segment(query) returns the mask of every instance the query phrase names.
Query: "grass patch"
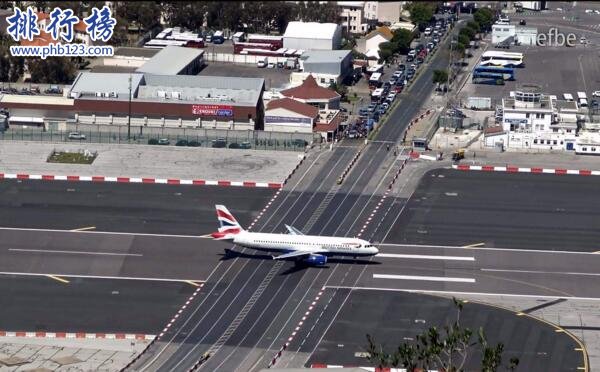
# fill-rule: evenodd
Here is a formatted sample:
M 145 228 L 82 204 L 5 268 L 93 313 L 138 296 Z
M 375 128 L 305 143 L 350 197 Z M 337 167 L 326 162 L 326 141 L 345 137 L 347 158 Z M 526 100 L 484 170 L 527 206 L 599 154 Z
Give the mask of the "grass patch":
M 80 164 L 92 164 L 97 156 L 97 152 L 83 151 L 81 150 L 77 152 L 59 151 L 53 151 L 51 155 L 48 157 L 47 162 L 52 163 Z

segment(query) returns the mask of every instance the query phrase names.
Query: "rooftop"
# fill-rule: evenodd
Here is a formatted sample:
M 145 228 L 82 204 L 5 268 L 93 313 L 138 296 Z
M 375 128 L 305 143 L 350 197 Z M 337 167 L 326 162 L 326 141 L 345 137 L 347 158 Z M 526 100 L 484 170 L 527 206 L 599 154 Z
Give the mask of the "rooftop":
M 343 118 L 339 110 L 319 110 L 319 117 L 314 129 L 315 132 L 332 132 L 337 129 L 342 122 L 343 122 Z
M 144 74 L 144 84 L 140 85 L 137 100 L 171 100 L 175 102 L 188 103 L 192 101 L 196 103 L 230 104 L 240 106 L 256 106 L 264 86 L 264 78 L 249 78 L 214 76 L 157 75 L 149 74 Z
M 509 111 L 552 111 L 553 107 L 552 100 L 547 96 L 543 95 L 539 95 L 536 93 L 526 93 L 519 98 L 514 97 L 504 98 L 502 99 L 504 112 Z
M 310 118 L 315 118 L 319 112 L 318 108 L 308 104 L 304 103 L 288 98 L 283 98 L 281 99 L 273 100 L 268 103 L 266 109 L 270 110 L 278 108 L 283 108 L 290 111 L 297 113 Z
M 122 47 L 121 47 L 120 47 L 115 50 L 114 55 L 118 56 L 137 57 L 150 58 L 154 57 L 159 51 L 159 50 L 147 48 Z
M 326 88 L 319 86 L 315 79 L 311 74 L 303 81 L 302 85 L 281 91 L 282 95 L 292 98 L 298 98 L 306 100 L 327 100 L 334 99 L 340 97 L 338 93 L 331 89 Z
M 376 29 L 370 32 L 366 37 L 366 39 L 369 39 L 377 35 L 381 35 L 387 40 L 391 40 L 393 37 L 393 33 L 388 26 L 384 26 L 383 27 L 379 27 Z
M 340 62 L 346 58 L 352 52 L 349 50 L 310 50 L 303 53 L 301 59 L 309 63 L 325 63 Z
M 137 72 L 154 74 L 175 75 L 182 71 L 186 66 L 204 53 L 204 51 L 200 49 L 175 46 L 167 46 L 155 55 L 142 66 L 136 70 Z
M 128 74 L 120 73 L 101 73 L 81 72 L 76 78 L 70 89 L 71 96 L 76 95 L 81 95 L 81 98 L 100 98 L 96 93 L 116 93 L 116 97 L 104 97 L 107 98 L 123 100 L 128 99 L 129 89 L 129 78 L 131 75 L 132 81 L 131 80 L 132 93 L 136 90 L 141 83 L 144 75 L 137 73 Z
M 42 96 L 20 95 L 0 94 L 0 103 L 20 103 L 42 105 L 58 105 L 71 106 L 75 103 L 73 99 L 67 98 L 60 96 Z
M 298 21 L 293 21 L 288 23 L 284 36 L 286 38 L 316 39 L 332 39 L 339 26 L 339 25 L 332 23 L 304 22 Z

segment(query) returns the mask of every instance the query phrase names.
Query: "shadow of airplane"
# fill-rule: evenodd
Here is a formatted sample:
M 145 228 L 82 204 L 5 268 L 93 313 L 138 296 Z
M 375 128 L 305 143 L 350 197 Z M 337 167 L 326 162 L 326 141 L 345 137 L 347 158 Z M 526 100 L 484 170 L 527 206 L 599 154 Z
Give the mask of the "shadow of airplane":
M 272 260 L 273 256 L 268 254 L 260 253 L 255 254 L 239 252 L 229 249 L 224 249 L 224 253 L 220 253 L 221 257 L 220 261 L 226 261 L 237 258 L 241 258 L 263 260 Z M 333 257 L 327 259 L 327 264 L 341 264 L 364 265 L 380 265 L 380 262 L 362 259 L 344 258 Z M 329 265 L 319 266 L 311 265 L 299 260 L 287 260 L 285 261 L 295 263 L 280 274 L 281 275 L 286 275 L 310 268 L 313 269 L 325 269 L 330 267 Z

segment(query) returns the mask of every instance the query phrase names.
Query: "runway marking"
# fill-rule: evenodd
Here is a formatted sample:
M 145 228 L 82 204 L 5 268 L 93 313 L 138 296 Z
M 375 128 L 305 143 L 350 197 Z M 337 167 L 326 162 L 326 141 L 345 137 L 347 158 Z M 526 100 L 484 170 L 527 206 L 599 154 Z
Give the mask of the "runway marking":
M 373 279 L 387 279 L 410 280 L 428 281 L 451 282 L 456 282 L 475 283 L 475 279 L 471 278 L 446 277 L 419 276 L 400 275 L 386 274 L 373 274 Z
M 68 284 L 69 282 L 69 281 L 60 277 L 53 275 L 46 275 L 47 277 L 63 283 Z
M 357 290 L 368 290 L 389 291 L 396 292 L 419 293 L 425 293 L 449 295 L 461 295 L 484 296 L 518 297 L 527 298 L 554 299 L 565 298 L 575 300 L 600 301 L 600 297 L 588 297 L 566 296 L 553 296 L 545 295 L 523 294 L 494 293 L 478 292 L 452 291 L 432 290 L 401 288 L 368 287 L 362 287 L 340 286 L 329 285 L 325 288 L 333 288 Z
M 379 253 L 374 257 L 398 258 L 418 259 L 441 260 L 446 260 L 469 261 L 475 261 L 475 257 L 461 256 L 451 256 L 429 255 L 423 255 L 401 254 Z
M 471 248 L 484 246 L 486 244 L 483 242 L 479 243 L 477 243 L 469 245 L 466 245 L 461 248 Z
M 89 227 L 84 227 L 76 229 L 75 229 L 69 230 L 73 232 L 84 231 L 93 230 L 97 228 L 94 226 L 87 226 Z
M 166 237 L 189 238 L 203 238 L 207 236 L 205 235 L 202 236 L 194 235 L 163 234 L 139 233 L 129 232 L 119 232 L 97 231 L 79 231 L 86 234 L 93 234 L 116 235 L 132 235 L 137 236 Z M 71 230 L 51 229 L 29 228 L 0 227 L 0 231 L 3 230 L 24 231 L 47 232 L 58 232 L 62 233 L 69 232 L 74 232 Z
M 492 272 L 496 272 L 519 273 L 543 274 L 569 275 L 594 276 L 600 276 L 600 273 L 592 273 L 570 272 L 557 272 L 547 271 L 525 270 L 502 269 L 481 268 L 481 271 Z
M 515 252 L 538 253 L 567 254 L 597 255 L 600 251 L 594 252 L 567 251 L 557 250 L 526 249 L 514 248 L 502 248 L 490 247 L 480 248 L 474 247 L 468 249 L 472 250 L 491 251 L 508 251 Z M 377 243 L 378 246 L 403 247 L 420 248 L 429 248 L 452 249 L 466 249 L 466 247 L 462 246 L 429 245 L 415 244 L 383 243 Z
M 185 280 L 185 282 L 191 285 L 197 287 L 201 287 L 199 286 L 201 285 L 196 282 L 192 280 Z
M 144 254 L 130 253 L 122 253 L 100 252 L 77 251 L 59 250 L 54 250 L 32 249 L 10 248 L 9 247 L 8 251 L 22 252 L 46 253 L 74 254 L 93 255 L 118 256 L 131 256 L 142 257 Z
M 73 274 L 39 273 L 15 272 L 0 272 L 0 275 L 32 276 L 39 277 L 61 277 L 72 278 L 95 279 L 104 279 L 127 280 L 147 281 L 170 282 L 176 282 L 187 283 L 188 281 L 192 281 L 198 283 L 204 283 L 204 280 L 194 279 L 182 279 L 162 278 L 140 277 L 132 277 L 110 276 L 86 275 Z

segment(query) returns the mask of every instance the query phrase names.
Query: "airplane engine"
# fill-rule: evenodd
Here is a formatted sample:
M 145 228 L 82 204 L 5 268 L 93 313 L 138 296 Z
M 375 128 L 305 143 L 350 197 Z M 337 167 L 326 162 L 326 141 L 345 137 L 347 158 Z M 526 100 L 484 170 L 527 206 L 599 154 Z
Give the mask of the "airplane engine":
M 303 259 L 306 264 L 317 266 L 322 266 L 326 264 L 327 262 L 327 257 L 323 255 L 317 254 L 310 254 L 307 258 Z

